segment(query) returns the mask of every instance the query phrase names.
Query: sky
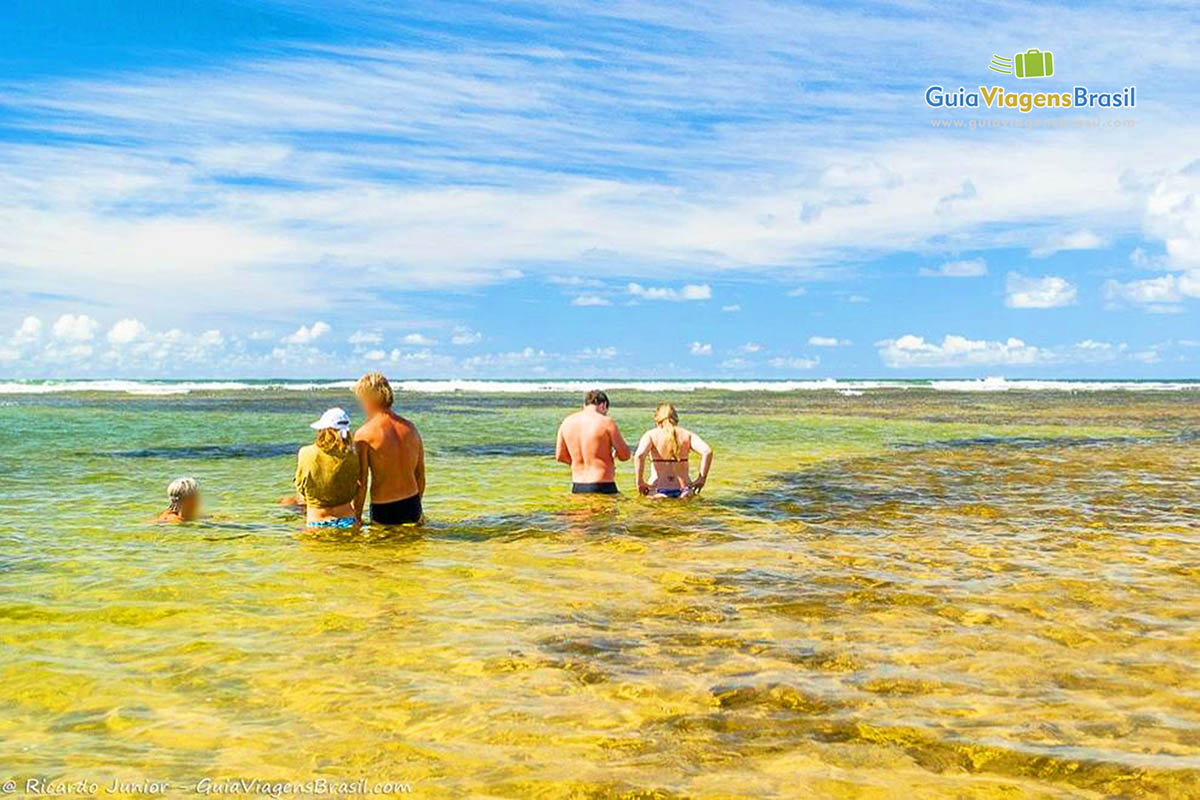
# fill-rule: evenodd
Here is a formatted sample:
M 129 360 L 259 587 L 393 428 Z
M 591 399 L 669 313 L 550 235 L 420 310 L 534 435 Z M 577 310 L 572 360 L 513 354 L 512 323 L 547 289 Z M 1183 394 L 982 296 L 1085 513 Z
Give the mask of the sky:
M 0 377 L 350 377 L 372 368 L 400 377 L 909 378 L 913 377 L 1200 378 L 1200 27 L 1193 2 L 1104 3 L 598 2 L 250 2 L 246 0 L 13 0 L 0 27 Z M 1136 92 L 1136 108 L 930 108 L 929 86 L 1021 92 Z M 988 70 L 989 62 L 1033 48 L 1054 53 L 1054 76 L 1022 79 Z

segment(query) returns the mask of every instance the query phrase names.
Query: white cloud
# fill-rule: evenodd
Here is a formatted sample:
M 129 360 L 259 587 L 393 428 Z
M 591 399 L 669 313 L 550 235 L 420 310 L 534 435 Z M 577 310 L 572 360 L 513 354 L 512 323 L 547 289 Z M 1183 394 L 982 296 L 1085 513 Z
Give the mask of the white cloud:
M 293 333 L 283 338 L 282 341 L 287 344 L 304 345 L 310 344 L 320 339 L 329 334 L 331 330 L 331 326 L 322 321 L 317 321 L 311 327 L 303 325 Z
M 747 342 L 739 348 L 739 351 L 748 354 L 752 354 L 760 352 L 764 349 L 761 344 L 754 342 Z
M 458 346 L 466 346 L 478 343 L 483 339 L 482 334 L 464 327 L 456 328 L 451 338 L 451 344 Z
M 14 344 L 25 344 L 38 341 L 41 337 L 43 329 L 43 325 L 40 319 L 34 316 L 26 316 L 13 335 L 12 340 Z
M 1033 258 L 1044 258 L 1061 251 L 1090 250 L 1102 248 L 1107 244 L 1104 239 L 1089 230 L 1079 230 L 1071 233 L 1054 235 L 1030 251 Z
M 787 296 L 792 297 L 797 297 L 806 295 L 808 291 L 806 287 L 800 286 L 792 289 L 787 292 Z
M 1119 308 L 1126 305 L 1137 306 L 1154 313 L 1178 313 L 1184 310 L 1182 303 L 1185 299 L 1200 298 L 1200 269 L 1178 274 L 1172 274 L 1122 283 L 1111 279 L 1104 284 L 1104 294 L 1107 308 Z
M 801 370 L 809 370 L 814 368 L 819 365 L 820 359 L 816 357 L 779 357 L 770 359 L 769 364 L 773 367 L 778 369 Z
M 384 361 L 387 357 L 387 352 L 381 349 L 372 349 L 363 354 L 363 358 L 369 361 L 375 362 Z
M 730 305 L 722 306 L 722 312 L 726 312 L 730 313 L 742 311 L 740 304 L 732 304 Z
M 580 295 L 575 297 L 571 301 L 571 305 L 579 307 L 593 307 L 610 306 L 613 304 L 607 299 L 598 295 Z
M 125 374 L 141 373 L 159 376 L 163 373 L 177 373 L 179 369 L 203 370 L 210 375 L 213 365 L 229 366 L 225 351 L 228 343 L 219 330 L 211 329 L 196 333 L 188 333 L 180 329 L 153 331 L 140 321 L 132 318 L 120 319 L 111 326 L 103 340 L 97 341 L 98 321 L 85 315 L 67 313 L 59 317 L 47 342 L 42 343 L 42 324 L 36 317 L 27 317 L 8 341 L 0 341 L 0 361 L 10 364 L 20 360 L 26 371 L 34 375 L 67 375 L 121 372 Z
M 694 356 L 710 356 L 713 351 L 712 345 L 695 341 L 691 344 L 689 352 Z
M 1195 160 L 1182 169 L 1158 181 L 1147 199 L 1145 226 L 1147 233 L 1163 240 L 1166 252 L 1167 265 L 1174 269 L 1200 271 L 1200 160 Z
M 40 319 L 34 316 L 27 316 L 8 339 L 0 339 L 0 364 L 11 364 L 28 359 L 30 351 L 41 341 L 43 325 Z
M 1006 278 L 1006 305 L 1011 308 L 1050 308 L 1066 306 L 1075 302 L 1077 294 L 1076 288 L 1064 278 L 1055 276 L 1029 277 L 1011 271 Z
M 849 346 L 852 342 L 847 339 L 841 339 L 834 337 L 821 336 L 813 335 L 807 341 L 810 346 L 825 347 Z
M 928 267 L 921 267 L 918 274 L 923 277 L 978 277 L 987 275 L 986 261 L 981 258 L 968 260 L 948 261 L 936 268 Z
M 676 302 L 710 300 L 713 292 L 708 284 L 688 284 L 679 289 L 663 287 L 645 287 L 637 283 L 630 282 L 627 287 L 627 292 L 635 297 L 646 300 L 663 300 Z
M 56 340 L 71 342 L 83 342 L 92 340 L 98 328 L 98 322 L 89 316 L 81 314 L 79 315 L 67 313 L 60 316 L 52 327 L 52 335 Z
M 857 294 L 852 294 L 847 297 L 846 302 L 853 304 L 864 304 L 870 302 L 869 298 L 863 295 Z
M 377 331 L 356 330 L 346 341 L 351 344 L 356 346 L 378 344 L 383 341 L 383 337 L 381 333 Z
M 880 357 L 886 367 L 900 369 L 915 368 L 1012 365 L 1036 363 L 1046 359 L 1046 354 L 1040 349 L 1012 336 L 1004 341 L 973 340 L 957 335 L 946 335 L 940 344 L 926 341 L 923 337 L 908 334 L 895 339 L 884 340 L 876 343 Z
M 215 329 L 210 329 L 201 333 L 197 340 L 197 344 L 203 347 L 221 347 L 225 345 L 225 340 L 220 331 Z
M 405 344 L 417 346 L 431 346 L 437 344 L 437 340 L 417 332 L 405 335 L 402 340 Z
M 137 319 L 128 318 L 117 321 L 108 332 L 106 337 L 110 344 L 121 345 L 130 343 L 145 336 L 147 332 L 146 326 Z
M 602 347 L 600 348 L 585 348 L 578 353 L 579 357 L 585 359 L 595 359 L 608 360 L 614 358 L 618 354 L 618 350 L 614 347 Z

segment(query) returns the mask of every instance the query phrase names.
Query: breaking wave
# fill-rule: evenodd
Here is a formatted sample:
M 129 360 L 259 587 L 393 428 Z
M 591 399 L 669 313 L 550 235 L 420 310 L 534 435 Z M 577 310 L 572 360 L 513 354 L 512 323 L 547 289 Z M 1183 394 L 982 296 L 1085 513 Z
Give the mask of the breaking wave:
M 872 391 L 925 390 L 948 392 L 1058 391 L 1065 392 L 1137 391 L 1200 391 L 1200 381 L 1006 379 L 999 376 L 979 379 L 909 380 L 852 380 L 830 379 L 798 380 L 540 380 L 424 379 L 392 381 L 394 386 L 404 392 L 438 394 L 461 392 L 482 394 L 577 393 L 595 389 L 659 392 L 684 392 L 706 390 L 756 392 L 835 391 L 848 398 L 855 398 Z M 279 391 L 300 392 L 352 388 L 354 380 L 246 380 L 242 381 L 148 380 L 22 380 L 0 382 L 0 395 L 19 395 L 83 392 L 141 395 L 179 395 L 197 392 Z

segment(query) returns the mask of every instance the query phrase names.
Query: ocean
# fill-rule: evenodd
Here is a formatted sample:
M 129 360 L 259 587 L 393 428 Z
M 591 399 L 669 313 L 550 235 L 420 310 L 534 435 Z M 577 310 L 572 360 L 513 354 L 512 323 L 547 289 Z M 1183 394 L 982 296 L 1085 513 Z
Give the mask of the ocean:
M 0 383 L 0 777 L 164 783 L 163 796 L 186 796 L 218 780 L 392 782 L 424 797 L 718 798 L 749 797 L 1089 798 L 1093 797 L 1200 797 L 1200 382 L 1026 381 L 607 382 L 614 417 L 631 442 L 650 426 L 655 403 L 668 399 L 717 452 L 707 490 L 696 502 L 649 502 L 634 495 L 631 466 L 618 473 L 621 498 L 570 497 L 568 470 L 552 458 L 557 421 L 579 405 L 589 381 L 398 381 L 398 410 L 419 425 L 429 454 L 426 527 L 311 537 L 277 501 L 290 491 L 295 449 L 311 440 L 307 424 L 331 405 L 353 406 L 348 381 L 33 381 Z M 147 521 L 165 506 L 165 484 L 183 474 L 200 480 L 209 516 L 199 524 L 160 527 Z

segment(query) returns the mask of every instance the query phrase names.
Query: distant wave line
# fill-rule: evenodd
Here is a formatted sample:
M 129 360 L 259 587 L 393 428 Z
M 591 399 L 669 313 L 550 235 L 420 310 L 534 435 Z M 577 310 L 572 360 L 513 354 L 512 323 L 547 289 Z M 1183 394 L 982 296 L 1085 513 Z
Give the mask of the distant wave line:
M 1200 380 L 1049 380 L 990 377 L 978 379 L 889 379 L 867 380 L 844 379 L 770 380 L 654 380 L 571 379 L 535 381 L 468 379 L 393 379 L 393 386 L 401 392 L 437 394 L 460 393 L 492 393 L 507 394 L 583 392 L 593 388 L 664 393 L 709 390 L 780 392 L 833 390 L 851 398 L 873 390 L 921 390 L 971 392 L 1022 391 L 1173 391 L 1200 390 Z M 275 380 L 239 381 L 32 380 L 0 382 L 0 395 L 37 395 L 86 392 L 160 396 L 184 395 L 196 392 L 231 392 L 272 391 L 305 392 L 353 388 L 354 380 L 302 381 Z

